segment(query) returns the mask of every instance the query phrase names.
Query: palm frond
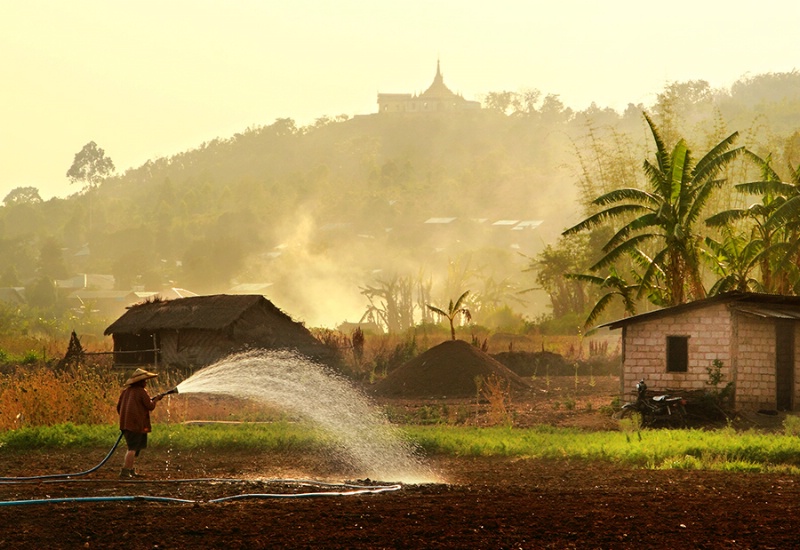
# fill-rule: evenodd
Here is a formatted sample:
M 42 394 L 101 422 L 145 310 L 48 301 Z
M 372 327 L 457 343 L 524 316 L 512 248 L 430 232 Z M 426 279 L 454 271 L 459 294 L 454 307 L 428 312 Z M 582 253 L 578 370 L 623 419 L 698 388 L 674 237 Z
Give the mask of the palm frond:
M 765 225 L 767 228 L 772 229 L 800 220 L 800 194 L 789 199 L 774 211 L 767 221 Z
M 562 232 L 562 236 L 569 236 L 592 228 L 602 224 L 607 221 L 620 217 L 627 214 L 648 211 L 648 208 L 638 205 L 621 205 L 614 207 L 608 208 L 591 216 L 574 226 Z
M 636 250 L 639 244 L 647 242 L 647 241 L 658 237 L 658 235 L 650 234 L 643 234 L 632 237 L 623 243 L 617 246 L 607 253 L 599 260 L 595 264 L 588 269 L 591 271 L 596 271 L 612 264 L 622 255 Z
M 601 297 L 596 303 L 584 322 L 584 329 L 587 330 L 591 328 L 597 319 L 606 309 L 616 294 L 617 293 L 611 292 Z
M 780 176 L 771 168 L 771 155 L 764 159 L 750 150 L 746 150 L 744 154 L 750 162 L 754 163 L 760 169 L 763 179 L 767 181 L 780 181 Z
M 429 310 L 430 310 L 435 313 L 444 317 L 448 317 L 448 313 L 445 312 L 441 309 L 437 307 L 428 304 L 427 306 Z
M 693 226 L 699 217 L 700 213 L 708 201 L 712 191 L 717 188 L 721 187 L 725 180 L 721 179 L 707 181 L 700 186 L 699 187 L 693 200 L 689 202 L 689 209 L 685 216 L 684 223 L 689 226 Z
M 628 201 L 637 202 L 643 204 L 658 202 L 658 198 L 648 192 L 635 188 L 621 188 L 604 194 L 592 201 L 594 205 L 603 206 L 623 201 Z
M 658 215 L 655 213 L 648 213 L 631 221 L 616 232 L 608 241 L 603 248 L 605 250 L 615 247 L 630 235 L 643 229 L 658 226 Z
M 689 151 L 685 141 L 681 140 L 676 144 L 672 154 L 671 176 L 669 182 L 669 190 L 665 189 L 663 195 L 669 197 L 669 203 L 674 204 L 678 201 L 685 187 L 686 177 L 689 167 Z
M 598 276 L 589 274 L 577 273 L 565 273 L 564 276 L 566 279 L 573 280 L 590 283 L 600 286 L 604 285 L 605 278 Z
M 669 252 L 669 248 L 664 248 L 657 253 L 648 264 L 645 271 L 641 277 L 638 295 L 640 298 L 644 291 L 657 287 L 653 282 L 660 277 L 664 277 L 664 271 L 662 267 L 665 258 Z
M 706 225 L 713 227 L 718 227 L 725 226 L 749 217 L 751 213 L 750 209 L 732 209 L 726 211 L 720 212 L 711 216 L 705 220 Z
M 719 168 L 720 161 L 724 164 L 728 162 L 737 156 L 744 153 L 746 149 L 743 146 L 733 150 L 729 150 L 738 137 L 738 132 L 734 132 L 722 140 L 704 155 L 697 163 L 693 171 L 693 179 L 702 180 Z M 730 159 L 724 160 L 726 156 L 733 154 Z
M 742 146 L 724 153 L 715 158 L 711 159 L 702 171 L 697 170 L 693 177 L 697 181 L 704 181 L 710 179 L 714 179 L 727 165 L 743 155 L 746 149 Z
M 662 173 L 665 173 L 669 162 L 668 155 L 666 151 L 666 147 L 658 131 L 658 128 L 647 113 L 642 113 L 651 131 L 651 134 L 656 145 L 656 156 L 658 164 Z
M 734 186 L 737 191 L 752 195 L 773 195 L 790 196 L 798 192 L 793 184 L 783 182 L 778 179 L 773 181 L 767 180 L 747 182 L 738 184 Z
M 470 292 L 471 291 L 467 290 L 457 299 L 455 303 L 451 308 L 451 312 L 453 311 L 462 309 L 462 303 L 466 298 Z

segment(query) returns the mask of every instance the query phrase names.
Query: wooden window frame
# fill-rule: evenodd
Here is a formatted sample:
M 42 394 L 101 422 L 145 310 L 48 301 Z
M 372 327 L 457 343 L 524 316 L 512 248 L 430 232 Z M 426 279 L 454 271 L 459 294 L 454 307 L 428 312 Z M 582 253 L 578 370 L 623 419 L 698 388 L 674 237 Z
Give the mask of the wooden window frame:
M 666 338 L 666 372 L 671 373 L 684 373 L 688 372 L 689 342 L 689 336 L 681 335 L 668 335 Z

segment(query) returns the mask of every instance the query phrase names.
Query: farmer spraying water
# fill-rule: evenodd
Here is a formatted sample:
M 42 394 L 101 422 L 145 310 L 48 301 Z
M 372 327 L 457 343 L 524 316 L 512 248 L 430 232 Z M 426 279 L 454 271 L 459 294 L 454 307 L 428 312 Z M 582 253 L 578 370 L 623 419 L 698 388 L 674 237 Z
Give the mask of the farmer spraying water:
M 126 382 L 117 404 L 117 409 L 120 419 L 120 428 L 126 440 L 127 450 L 120 474 L 121 478 L 143 477 L 135 471 L 134 464 L 142 449 L 147 447 L 147 434 L 152 430 L 150 418 L 150 411 L 154 410 L 157 402 L 163 398 L 163 394 L 151 398 L 146 389 L 147 380 L 157 377 L 157 374 L 138 368 Z

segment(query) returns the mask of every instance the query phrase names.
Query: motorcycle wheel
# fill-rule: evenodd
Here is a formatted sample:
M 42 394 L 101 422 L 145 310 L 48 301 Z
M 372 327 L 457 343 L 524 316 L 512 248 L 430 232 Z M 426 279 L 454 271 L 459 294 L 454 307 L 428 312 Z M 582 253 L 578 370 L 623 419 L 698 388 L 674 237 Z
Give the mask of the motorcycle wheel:
M 670 418 L 671 422 L 670 421 L 671 426 L 682 429 L 687 427 L 687 414 L 685 409 L 682 404 L 678 404 L 671 408 L 672 413 Z

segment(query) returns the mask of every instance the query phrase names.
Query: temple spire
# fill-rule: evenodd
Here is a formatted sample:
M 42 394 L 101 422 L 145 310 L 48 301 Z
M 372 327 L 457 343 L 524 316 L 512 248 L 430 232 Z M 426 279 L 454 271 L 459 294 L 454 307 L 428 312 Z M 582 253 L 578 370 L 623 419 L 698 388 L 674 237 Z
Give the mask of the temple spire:
M 440 67 L 440 61 L 437 57 L 437 68 L 435 77 L 432 83 L 426 91 L 421 94 L 421 97 L 438 97 L 438 98 L 454 96 L 456 95 L 444 84 L 443 78 Z

